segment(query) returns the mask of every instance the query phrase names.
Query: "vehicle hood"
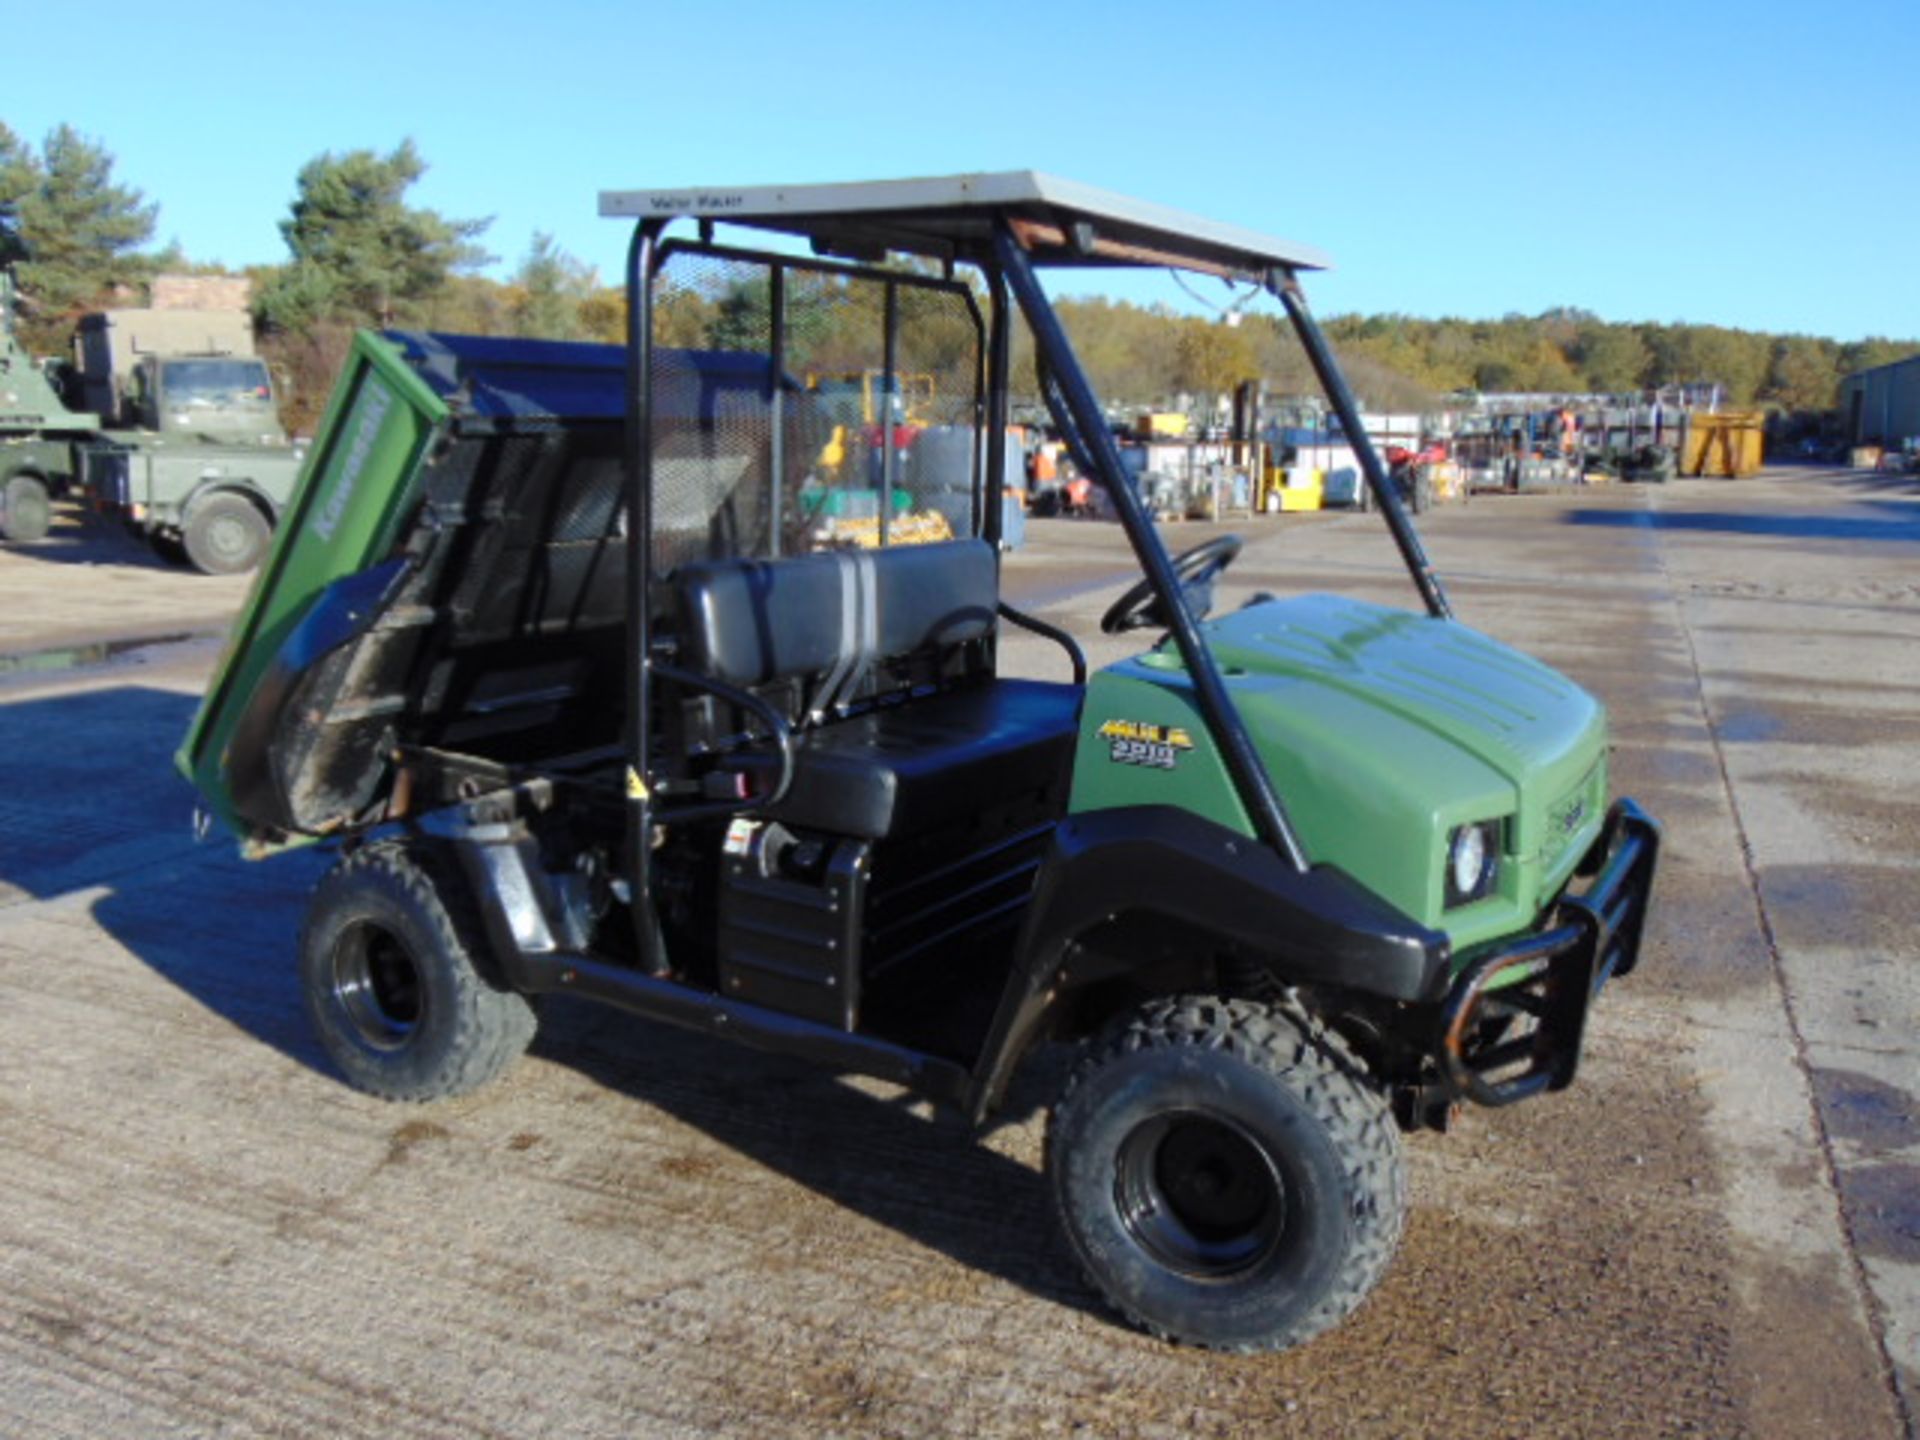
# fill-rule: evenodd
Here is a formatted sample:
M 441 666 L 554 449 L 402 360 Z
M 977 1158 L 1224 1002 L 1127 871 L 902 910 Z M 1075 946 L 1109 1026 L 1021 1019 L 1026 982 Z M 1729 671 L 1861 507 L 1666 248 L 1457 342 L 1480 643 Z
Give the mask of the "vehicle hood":
M 1504 852 L 1513 863 L 1501 891 L 1513 915 L 1534 904 L 1547 881 L 1563 877 L 1596 830 L 1604 803 L 1606 718 L 1602 706 L 1579 686 L 1550 668 L 1463 625 L 1338 596 L 1313 595 L 1260 602 L 1202 626 L 1230 694 L 1312 861 L 1334 864 L 1425 924 L 1443 924 L 1441 857 L 1455 825 L 1502 821 Z M 1116 680 L 1144 681 L 1184 695 L 1189 681 L 1174 651 L 1166 647 L 1111 668 Z M 1495 907 L 1488 901 L 1483 918 L 1493 925 Z
M 1459 623 L 1337 596 L 1311 595 L 1252 605 L 1207 626 L 1208 639 L 1221 666 L 1249 699 L 1283 693 L 1288 710 L 1307 720 L 1351 722 L 1355 705 L 1376 716 L 1365 728 L 1370 738 L 1427 749 L 1426 738 L 1458 750 L 1514 782 L 1580 748 L 1604 728 L 1604 712 L 1596 700 L 1574 682 L 1530 657 Z

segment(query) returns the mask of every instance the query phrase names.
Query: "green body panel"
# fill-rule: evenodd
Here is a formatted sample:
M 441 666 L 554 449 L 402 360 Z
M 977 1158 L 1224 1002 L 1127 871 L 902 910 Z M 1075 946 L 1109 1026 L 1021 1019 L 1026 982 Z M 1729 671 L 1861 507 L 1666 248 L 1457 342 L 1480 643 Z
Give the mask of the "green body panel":
M 17 340 L 14 325 L 12 280 L 9 273 L 0 269 L 0 481 L 22 472 L 39 476 L 56 495 L 72 482 L 75 468 L 72 442 L 96 433 L 101 422 L 91 412 L 68 410 L 51 378 Z
M 63 491 L 74 479 L 74 454 L 72 442 L 62 439 L 0 436 L 0 481 L 24 472 L 41 477 L 54 495 Z
M 1074 812 L 1142 805 L 1172 805 L 1250 837 L 1256 833 L 1204 723 L 1182 670 L 1157 668 L 1174 655 L 1169 649 L 1104 669 L 1090 676 L 1081 714 L 1069 809 Z
M 1316 595 L 1254 605 L 1202 627 L 1228 688 L 1312 861 L 1334 865 L 1419 922 L 1448 932 L 1458 953 L 1527 928 L 1559 890 L 1604 823 L 1606 716 L 1597 701 L 1556 671 L 1458 624 L 1338 597 Z M 1245 816 L 1220 798 L 1226 779 L 1192 704 L 1190 683 L 1176 656 L 1164 649 L 1109 667 L 1091 683 L 1071 805 L 1077 811 L 1144 803 L 1177 803 L 1246 831 Z M 1149 721 L 1180 713 L 1194 744 L 1168 771 L 1115 762 L 1097 728 L 1109 715 L 1094 699 L 1111 694 L 1142 711 L 1123 718 Z M 1489 820 L 1505 821 L 1498 882 L 1486 898 L 1450 909 L 1445 907 L 1443 861 L 1455 826 Z M 1152 688 L 1166 697 L 1152 714 L 1141 693 Z
M 417 496 L 417 481 L 430 445 L 449 415 L 445 406 L 384 341 L 365 331 L 358 333 L 269 554 L 233 627 L 223 657 L 175 761 L 217 817 L 237 830 L 225 777 L 225 751 L 235 726 L 292 630 L 326 586 L 382 560 L 392 548 Z
M 16 337 L 12 273 L 0 269 L 0 435 L 40 432 L 78 435 L 89 433 L 100 427 L 99 418 L 89 412 L 69 410 L 63 402 L 53 382 Z

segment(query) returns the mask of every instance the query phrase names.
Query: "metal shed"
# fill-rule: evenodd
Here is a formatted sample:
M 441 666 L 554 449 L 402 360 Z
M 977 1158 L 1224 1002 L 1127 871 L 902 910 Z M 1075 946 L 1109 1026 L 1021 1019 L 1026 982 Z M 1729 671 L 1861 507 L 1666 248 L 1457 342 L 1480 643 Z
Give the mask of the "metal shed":
M 1852 374 L 1841 383 L 1839 402 L 1850 445 L 1877 444 L 1897 448 L 1908 437 L 1920 437 L 1920 354 L 1907 359 Z

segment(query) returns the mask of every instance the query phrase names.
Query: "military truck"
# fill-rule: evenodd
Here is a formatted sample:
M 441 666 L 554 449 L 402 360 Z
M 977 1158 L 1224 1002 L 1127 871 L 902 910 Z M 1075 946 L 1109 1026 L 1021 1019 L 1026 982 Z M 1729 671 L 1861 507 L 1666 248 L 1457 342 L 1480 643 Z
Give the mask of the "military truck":
M 82 316 L 73 333 L 75 403 L 100 416 L 110 428 L 140 427 L 136 373 L 145 361 L 158 356 L 251 357 L 256 354 L 250 313 L 242 309 L 163 308 L 134 308 L 95 312 Z
M 411 334 L 358 336 L 283 527 L 177 760 L 251 855 L 322 841 L 341 847 L 289 948 L 321 1047 L 348 1082 L 393 1101 L 433 1102 L 494 1081 L 530 1044 L 544 993 L 570 994 L 704 1033 L 717 1095 L 729 1087 L 728 1039 L 887 1080 L 984 1123 L 1043 1040 L 1080 1047 L 1051 1108 L 1044 1163 L 1062 1234 L 1092 1283 L 1123 1315 L 1165 1337 L 1234 1351 L 1295 1345 L 1343 1319 L 1382 1278 L 1407 1214 L 1401 1131 L 1447 1127 L 1461 1104 L 1509 1105 L 1571 1084 L 1595 997 L 1638 962 L 1660 832 L 1631 800 L 1610 798 L 1606 712 L 1573 681 L 1457 621 L 1300 288 L 1324 259 L 1307 247 L 1025 171 L 865 184 L 609 192 L 601 212 L 630 219 L 627 348 Z M 1131 481 L 1041 273 L 1105 266 L 1181 269 L 1260 289 L 1283 307 L 1357 449 L 1373 498 L 1414 584 L 1408 609 L 1326 594 L 1252 595 L 1229 614 L 1210 614 L 1241 541 L 1228 534 L 1172 557 Z M 935 421 L 980 432 L 961 539 L 823 550 L 797 497 L 815 477 L 820 401 L 798 380 L 808 348 L 831 343 L 894 374 L 937 373 Z M 1103 632 L 1152 638 L 1092 675 L 1074 638 L 1007 603 L 998 553 L 1016 322 L 1025 322 L 1053 423 L 1111 506 L 1145 573 L 1105 614 Z M 1056 679 L 1009 676 L 1000 664 L 1006 625 L 1053 640 Z M 744 323 L 725 306 L 698 337 L 667 327 L 687 294 L 767 297 Z
M 27 543 L 46 535 L 52 499 L 69 492 L 144 536 L 161 555 L 211 574 L 239 573 L 257 565 L 297 478 L 304 450 L 290 443 L 279 421 L 271 374 L 264 360 L 253 354 L 250 328 L 243 313 L 139 311 L 107 312 L 81 320 L 68 387 L 84 399 L 85 409 L 69 409 L 61 403 L 46 367 L 33 365 L 16 340 L 8 287 L 3 352 L 37 376 L 34 401 L 0 416 L 4 505 L 0 536 Z
M 257 356 L 147 355 L 135 365 L 123 404 L 136 429 L 105 431 L 75 447 L 76 486 L 98 511 L 120 518 L 169 559 L 183 559 L 204 574 L 226 574 L 250 570 L 259 562 L 298 475 L 305 448 L 290 444 L 279 422 L 269 368 Z
M 51 500 L 66 493 L 74 483 L 74 445 L 93 436 L 100 428 L 100 416 L 68 407 L 62 398 L 56 363 L 37 361 L 18 340 L 14 312 L 15 296 L 11 273 L 0 268 L 0 539 L 30 544 L 44 538 L 51 523 Z

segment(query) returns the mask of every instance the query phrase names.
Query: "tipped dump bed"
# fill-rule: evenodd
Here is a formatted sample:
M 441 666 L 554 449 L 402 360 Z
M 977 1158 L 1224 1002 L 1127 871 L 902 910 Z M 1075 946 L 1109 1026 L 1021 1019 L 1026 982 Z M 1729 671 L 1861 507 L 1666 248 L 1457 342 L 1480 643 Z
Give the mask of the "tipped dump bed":
M 454 749 L 502 762 L 589 752 L 619 741 L 626 665 L 625 536 L 621 457 L 626 357 L 621 347 L 409 333 L 359 334 L 291 506 L 177 760 L 214 812 L 257 851 L 377 818 L 385 805 L 396 744 Z M 760 397 L 769 379 L 764 357 L 668 351 L 676 383 L 668 422 L 700 436 L 731 395 Z M 739 475 L 746 466 L 724 455 L 694 456 L 715 475 Z M 709 511 L 687 523 L 711 526 L 730 495 L 711 486 Z

